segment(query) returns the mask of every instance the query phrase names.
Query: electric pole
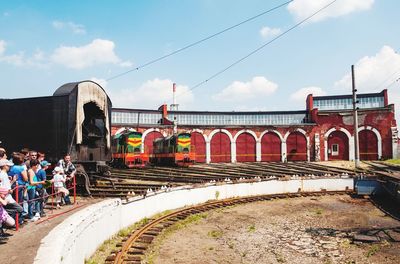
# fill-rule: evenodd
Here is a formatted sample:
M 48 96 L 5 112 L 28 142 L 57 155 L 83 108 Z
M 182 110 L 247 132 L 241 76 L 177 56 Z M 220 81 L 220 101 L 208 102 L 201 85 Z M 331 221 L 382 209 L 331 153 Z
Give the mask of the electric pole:
M 360 159 L 359 156 L 359 147 L 358 128 L 358 114 L 357 110 L 358 110 L 357 104 L 358 104 L 357 96 L 356 94 L 357 90 L 355 86 L 354 65 L 351 66 L 352 78 L 352 90 L 353 102 L 352 100 L 353 106 L 353 121 L 354 127 L 354 142 L 355 164 L 355 168 L 359 168 Z

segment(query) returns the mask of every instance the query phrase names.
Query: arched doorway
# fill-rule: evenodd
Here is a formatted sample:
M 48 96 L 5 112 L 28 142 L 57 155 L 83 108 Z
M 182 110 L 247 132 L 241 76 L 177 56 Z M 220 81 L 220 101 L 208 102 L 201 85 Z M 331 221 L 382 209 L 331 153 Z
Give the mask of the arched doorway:
M 275 133 L 273 132 L 266 132 L 268 133 L 264 134 L 261 140 L 261 161 L 281 161 L 281 140 L 279 136 Z
M 221 132 L 217 132 L 212 138 L 210 143 L 211 153 L 211 162 L 215 163 L 224 162 L 231 162 L 231 144 L 229 136 L 226 134 Z
M 328 139 L 328 160 L 349 160 L 349 141 L 348 137 L 344 132 L 337 130 L 329 134 Z
M 197 132 L 192 132 L 191 135 L 191 151 L 195 152 L 196 156 L 196 162 L 201 163 L 205 163 L 206 161 L 206 143 L 204 137 L 201 133 Z
M 364 129 L 364 130 L 359 131 L 359 142 L 360 160 L 377 160 L 378 158 L 378 141 L 377 137 L 373 131 Z
M 287 149 L 287 161 L 307 161 L 307 142 L 306 138 L 301 132 L 297 131 L 290 133 L 286 141 Z
M 249 133 L 246 132 L 239 135 L 236 140 L 236 158 L 237 162 L 255 162 L 256 160 L 256 141 L 254 137 Z
M 152 154 L 153 152 L 153 141 L 158 138 L 162 138 L 163 136 L 160 132 L 156 131 L 153 131 L 149 133 L 145 136 L 144 145 L 144 153 L 148 154 Z

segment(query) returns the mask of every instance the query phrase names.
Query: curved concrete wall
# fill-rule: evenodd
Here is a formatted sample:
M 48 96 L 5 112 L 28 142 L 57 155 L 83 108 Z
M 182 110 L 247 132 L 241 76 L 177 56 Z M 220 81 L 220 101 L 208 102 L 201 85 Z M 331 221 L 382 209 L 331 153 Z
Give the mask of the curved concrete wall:
M 85 258 L 89 258 L 102 243 L 120 230 L 142 219 L 167 210 L 204 202 L 216 198 L 216 193 L 219 192 L 219 199 L 231 198 L 231 197 L 281 193 L 296 193 L 299 189 L 305 192 L 316 191 L 323 189 L 330 191 L 353 189 L 353 179 L 349 178 L 313 179 L 283 181 L 274 180 L 259 182 L 206 186 L 199 188 L 179 188 L 149 196 L 144 199 L 139 199 L 123 204 L 120 199 L 114 199 L 106 200 L 88 207 L 72 215 L 55 228 L 41 241 L 41 245 L 33 262 L 37 264 L 58 263 L 84 263 Z

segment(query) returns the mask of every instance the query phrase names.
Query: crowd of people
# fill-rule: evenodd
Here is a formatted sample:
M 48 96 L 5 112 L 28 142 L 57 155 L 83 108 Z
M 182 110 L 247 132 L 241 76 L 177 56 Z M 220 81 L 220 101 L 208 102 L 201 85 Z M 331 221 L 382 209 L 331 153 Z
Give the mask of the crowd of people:
M 60 208 L 63 204 L 67 205 L 71 204 L 68 188 L 72 186 L 72 181 L 75 176 L 76 170 L 75 166 L 72 164 L 70 155 L 67 154 L 54 165 L 45 160 L 45 153 L 24 149 L 19 152 L 14 152 L 8 157 L 5 148 L 0 148 L 0 241 L 6 240 L 8 235 L 3 228 L 14 228 L 18 222 L 19 226 L 30 221 L 34 222 L 45 216 L 45 206 L 50 196 L 55 195 L 56 208 Z

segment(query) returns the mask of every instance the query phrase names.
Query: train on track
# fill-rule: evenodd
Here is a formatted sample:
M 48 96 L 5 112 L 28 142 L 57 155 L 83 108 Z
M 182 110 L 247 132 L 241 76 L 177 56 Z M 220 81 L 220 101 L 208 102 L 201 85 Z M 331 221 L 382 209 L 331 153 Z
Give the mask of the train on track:
M 162 165 L 167 165 L 188 166 L 192 165 L 195 161 L 195 154 L 192 150 L 191 141 L 191 133 L 181 133 L 180 134 L 172 135 L 165 138 L 160 138 L 156 139 L 153 143 L 153 153 L 150 160 L 153 164 Z
M 114 167 L 121 168 L 127 167 L 128 168 L 138 167 L 142 167 L 146 166 L 149 162 L 149 155 L 141 152 L 142 146 L 142 132 L 130 131 L 129 130 L 118 134 L 114 136 L 112 144 L 112 149 L 113 149 L 111 165 Z
M 154 165 L 185 166 L 189 166 L 195 163 L 195 154 L 192 150 L 191 141 L 191 135 L 188 133 L 181 133 L 176 135 L 172 135 L 165 138 L 158 138 L 153 143 L 153 149 L 152 153 L 142 153 L 142 133 L 134 131 L 127 130 L 115 135 L 112 141 L 112 160 L 110 164 L 114 167 L 119 168 L 127 168 L 142 167 Z

